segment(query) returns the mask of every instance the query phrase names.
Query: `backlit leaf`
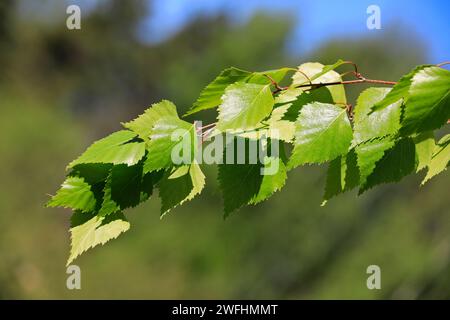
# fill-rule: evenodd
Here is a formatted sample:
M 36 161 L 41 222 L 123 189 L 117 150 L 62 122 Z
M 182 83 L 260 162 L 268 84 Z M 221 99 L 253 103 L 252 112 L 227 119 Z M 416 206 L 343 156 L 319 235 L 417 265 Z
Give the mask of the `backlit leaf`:
M 346 110 L 334 105 L 315 102 L 308 104 L 302 108 L 296 123 L 296 130 L 294 144 L 294 149 L 288 164 L 288 168 L 291 169 L 297 166 L 308 163 L 320 163 L 332 160 L 341 155 L 347 153 L 352 139 L 352 129 L 346 113 Z

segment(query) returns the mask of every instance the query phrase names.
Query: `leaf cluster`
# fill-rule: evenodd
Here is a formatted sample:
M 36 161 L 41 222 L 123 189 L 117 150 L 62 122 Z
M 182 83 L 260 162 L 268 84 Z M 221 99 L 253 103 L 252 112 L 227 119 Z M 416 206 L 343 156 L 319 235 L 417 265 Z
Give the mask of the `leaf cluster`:
M 419 66 L 403 77 L 393 88 L 371 87 L 361 92 L 354 109 L 347 103 L 344 85 L 340 74 L 334 70 L 345 62 L 339 60 L 336 64 L 305 63 L 296 68 L 283 68 L 261 72 L 251 72 L 234 68 L 226 69 L 206 87 L 185 116 L 216 107 L 218 111 L 217 123 L 210 131 L 213 136 L 233 131 L 236 138 L 227 142 L 219 152 L 222 160 L 218 166 L 218 178 L 224 201 L 225 217 L 245 205 L 256 204 L 268 198 L 285 185 L 288 171 L 302 165 L 328 163 L 328 168 L 323 205 L 335 195 L 357 188 L 360 194 L 382 183 L 396 182 L 408 175 L 427 169 L 422 184 L 446 169 L 450 161 L 450 134 L 436 140 L 436 131 L 450 119 L 450 70 L 430 65 Z M 102 244 L 128 230 L 130 226 L 123 213 L 125 209 L 133 207 L 148 199 L 157 188 L 161 203 L 161 216 L 199 194 L 205 185 L 205 177 L 195 154 L 205 137 L 196 125 L 180 118 L 173 103 L 165 100 L 153 105 L 135 120 L 123 124 L 124 129 L 114 133 L 94 143 L 80 156 L 69 164 L 67 177 L 55 196 L 48 202 L 48 206 L 70 208 L 74 211 L 71 222 L 71 251 L 68 264 L 85 251 L 97 245 Z M 268 137 L 267 144 L 258 144 L 259 148 L 269 151 L 275 149 L 282 151 L 275 154 L 269 152 L 261 159 L 230 164 L 225 159 L 230 156 L 228 147 L 243 141 L 244 145 L 259 140 L 263 136 Z M 190 152 L 182 156 L 190 160 L 187 164 L 174 164 L 171 151 L 184 137 L 173 140 L 173 133 L 181 128 L 190 139 Z M 286 80 L 289 73 L 293 73 L 288 87 L 282 87 L 278 84 Z M 274 165 L 278 170 L 272 174 L 261 174 Z

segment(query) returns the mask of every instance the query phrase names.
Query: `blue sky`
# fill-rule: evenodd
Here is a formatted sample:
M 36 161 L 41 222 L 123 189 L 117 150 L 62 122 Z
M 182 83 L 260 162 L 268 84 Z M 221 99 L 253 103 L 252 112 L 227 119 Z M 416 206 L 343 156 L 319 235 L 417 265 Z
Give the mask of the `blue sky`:
M 429 0 L 425 1 L 401 0 L 392 1 L 384 0 L 314 0 L 310 1 L 296 0 L 154 0 L 152 7 L 152 16 L 146 24 L 151 33 L 147 34 L 151 41 L 159 41 L 169 36 L 181 28 L 187 23 L 199 16 L 210 16 L 225 13 L 236 23 L 245 22 L 255 11 L 263 10 L 275 13 L 284 13 L 292 15 L 297 22 L 287 47 L 295 53 L 306 53 L 315 48 L 325 41 L 340 36 L 350 37 L 361 36 L 371 36 L 378 32 L 388 32 L 400 24 L 404 27 L 409 28 L 411 32 L 419 35 L 428 47 L 430 63 L 437 63 L 446 60 L 450 60 L 450 0 Z M 366 26 L 367 15 L 366 10 L 370 4 L 378 5 L 381 10 L 381 24 L 382 30 L 368 30 Z

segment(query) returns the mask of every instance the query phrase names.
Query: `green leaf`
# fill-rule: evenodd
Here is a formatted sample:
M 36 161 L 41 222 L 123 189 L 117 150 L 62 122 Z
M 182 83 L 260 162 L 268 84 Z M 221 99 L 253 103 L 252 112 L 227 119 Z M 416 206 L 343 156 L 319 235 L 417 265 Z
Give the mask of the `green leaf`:
M 130 166 L 137 163 L 145 155 L 145 143 L 137 142 L 128 142 L 137 136 L 137 134 L 128 130 L 121 130 L 93 143 L 81 156 L 69 164 L 67 168 L 72 168 L 77 165 L 81 164 L 94 163 L 126 164 Z
M 112 177 L 111 175 L 107 178 L 104 189 L 102 205 L 98 213 L 99 217 L 103 217 L 113 213 L 120 211 L 120 207 L 118 203 L 112 199 Z
M 190 165 L 185 165 L 175 169 L 171 172 L 166 172 L 159 184 L 159 195 L 161 199 L 161 217 L 162 217 L 175 207 L 182 204 L 187 201 L 191 200 L 198 194 L 200 194 L 205 184 L 205 177 L 198 164 L 195 162 Z
M 179 119 L 171 117 L 166 117 L 157 121 L 152 129 L 147 149 L 148 153 L 144 165 L 144 173 L 150 172 L 173 167 L 173 166 L 183 164 L 181 163 L 173 163 L 176 159 L 172 156 L 175 155 L 179 156 L 179 160 L 184 162 L 184 164 L 193 162 L 197 148 L 197 138 L 195 125 Z
M 416 172 L 418 172 L 425 168 L 429 165 L 432 158 L 435 147 L 435 142 L 434 135 L 432 131 L 430 131 L 421 133 L 413 138 L 415 145 L 416 152 L 417 164 Z
M 255 72 L 250 75 L 247 80 L 245 81 L 249 83 L 260 84 L 270 84 L 272 83 L 269 77 L 273 80 L 278 83 L 282 81 L 285 77 L 290 68 L 279 68 L 281 69 L 269 70 L 261 72 Z
M 425 68 L 417 72 L 412 79 L 409 91 L 409 97 L 405 107 L 401 125 L 402 125 L 401 132 L 404 136 L 416 132 L 421 132 L 436 129 L 445 124 L 450 117 L 450 71 L 442 68 L 433 66 Z
M 138 134 L 140 138 L 147 142 L 148 142 L 151 131 L 156 122 L 160 119 L 166 117 L 173 117 L 178 118 L 176 107 L 173 103 L 167 100 L 162 100 L 161 102 L 154 104 L 144 112 L 144 113 L 134 120 L 122 124 L 125 128 L 129 129 Z
M 228 129 L 253 129 L 264 119 L 270 115 L 274 104 L 274 100 L 269 85 L 264 85 L 244 83 L 236 83 L 228 86 L 222 99 L 223 101 L 219 108 L 219 113 L 217 127 L 219 130 L 224 131 Z
M 299 71 L 294 74 L 292 78 L 292 86 L 303 85 L 310 83 L 309 80 L 314 84 L 336 82 L 342 81 L 341 77 L 338 73 L 332 70 L 345 63 L 340 60 L 332 65 L 324 66 L 323 64 L 315 62 L 310 62 L 302 64 L 298 68 Z M 330 92 L 334 102 L 336 103 L 345 104 L 346 100 L 345 89 L 343 85 L 335 85 L 327 87 Z M 306 87 L 301 90 L 308 91 L 310 87 Z
M 428 165 L 428 171 L 426 176 L 422 182 L 423 185 L 425 183 L 433 177 L 442 172 L 447 168 L 450 162 L 450 133 L 441 138 L 435 147 L 433 155 Z
M 57 192 L 47 204 L 48 207 L 58 207 L 71 208 L 75 210 L 79 210 L 83 212 L 88 212 L 94 210 L 96 205 L 96 200 L 94 195 L 89 184 L 85 182 L 83 178 L 79 177 L 67 177 L 61 187 Z
M 213 80 L 206 88 L 204 88 L 199 97 L 188 112 L 184 116 L 190 115 L 200 111 L 213 108 L 221 104 L 221 98 L 226 89 L 229 85 L 239 81 L 243 81 L 249 77 L 253 73 L 232 67 L 221 72 L 218 77 Z
M 163 170 L 159 171 L 156 171 L 144 174 L 142 180 L 141 185 L 141 189 L 140 202 L 146 201 L 153 194 L 153 190 L 157 183 L 162 179 L 164 172 Z
M 354 149 L 351 149 L 347 154 L 338 157 L 330 162 L 328 168 L 326 181 L 325 192 L 323 198 L 322 206 L 325 205 L 328 200 L 337 195 L 344 192 L 351 190 L 356 187 L 359 183 L 359 172 L 357 164 L 357 157 Z
M 357 155 L 357 162 L 360 174 L 360 185 L 363 186 L 365 185 L 367 177 L 371 175 L 374 170 L 376 166 L 376 163 L 382 159 L 386 151 L 393 147 L 395 143 L 390 136 L 372 140 L 356 146 L 355 150 Z
M 116 238 L 122 233 L 129 229 L 130 225 L 122 213 L 116 213 L 106 216 L 108 217 L 92 216 L 75 212 L 72 218 L 72 226 L 70 230 L 71 234 L 71 251 L 66 265 L 70 265 L 73 260 L 81 254 L 89 249 L 101 244 L 105 244 L 109 240 Z
M 415 146 L 413 140 L 410 138 L 405 138 L 398 141 L 394 146 L 394 147 L 385 152 L 385 153 L 381 160 L 376 163 L 376 166 L 372 173 L 368 176 L 365 184 L 361 186 L 359 193 L 362 193 L 378 184 L 385 183 L 398 182 L 405 176 L 415 171 L 416 166 L 415 151 Z
M 111 172 L 111 195 L 114 200 L 118 203 L 121 209 L 136 206 L 140 201 L 142 182 L 142 178 L 143 170 L 141 165 L 135 165 L 130 167 L 123 165 L 118 165 L 113 168 Z
M 127 166 L 125 165 L 118 165 L 113 167 L 113 168 L 105 186 L 104 199 L 100 213 L 100 215 L 105 215 L 131 207 L 133 207 L 140 203 L 140 199 L 142 182 L 142 165 Z
M 260 174 L 262 173 L 261 170 L 265 170 L 270 171 L 270 168 L 278 168 L 275 173 L 271 174 L 266 174 L 262 176 L 262 180 L 258 190 L 256 194 L 249 200 L 248 204 L 256 204 L 261 202 L 265 200 L 278 191 L 284 186 L 287 178 L 287 171 L 284 162 L 278 157 L 265 157 L 265 163 L 260 168 Z
M 151 195 L 153 191 L 153 187 L 159 180 L 162 174 L 159 172 L 153 172 L 143 175 L 143 168 L 141 164 L 129 167 L 124 165 L 115 166 L 112 170 L 111 173 L 106 182 L 105 186 L 102 206 L 99 212 L 99 216 L 103 216 L 132 207 L 134 207 L 148 199 Z
M 263 137 L 278 140 L 282 140 L 290 143 L 294 136 L 295 130 L 295 126 L 294 122 L 287 120 L 283 120 L 283 118 L 290 108 L 290 104 L 284 104 L 286 105 L 281 105 L 273 109 L 272 113 L 269 119 L 265 120 L 258 124 L 254 130 L 228 130 L 228 133 L 234 134 L 243 138 L 246 138 L 256 140 L 263 138 Z M 216 132 L 217 135 L 221 132 Z
M 283 120 L 284 116 L 288 111 L 290 107 L 289 105 L 283 105 L 273 109 L 273 111 L 270 117 L 267 121 L 267 125 L 269 126 L 268 131 L 267 137 L 269 137 L 273 139 L 277 139 L 282 140 L 287 142 L 291 142 L 294 137 L 295 133 L 295 122 L 287 120 Z M 273 135 L 274 132 L 277 135 Z
M 356 145 L 369 140 L 380 137 L 396 134 L 400 126 L 401 104 L 397 102 L 390 105 L 382 110 L 371 112 L 372 106 L 383 99 L 390 90 L 389 88 L 368 88 L 362 92 L 358 98 L 354 114 L 354 135 L 352 145 Z
M 261 166 L 253 164 L 219 164 L 218 178 L 223 197 L 225 218 L 234 211 L 249 203 L 257 194 L 261 185 L 263 176 L 260 173 Z
M 333 104 L 333 99 L 330 92 L 327 87 L 322 87 L 309 91 L 305 91 L 299 88 L 290 88 L 283 91 L 278 94 L 275 98 L 275 103 L 278 104 L 292 103 L 292 105 L 298 105 L 296 109 L 295 115 L 293 120 L 297 119 L 298 113 L 302 106 L 312 102 L 317 102 L 328 103 Z
M 301 108 L 307 104 L 314 102 L 319 102 L 324 103 L 333 104 L 333 99 L 329 90 L 325 87 L 321 87 L 310 91 L 301 91 L 297 96 L 295 92 L 289 92 L 297 89 L 288 89 L 284 91 L 278 96 L 275 99 L 276 103 L 290 102 L 285 105 L 289 106 L 287 112 L 283 116 L 282 120 L 296 121 L 299 115 Z
M 87 164 L 80 164 L 75 166 L 72 170 L 69 175 L 71 176 L 82 177 L 86 182 L 92 186 L 94 185 L 103 183 L 108 177 L 113 166 L 112 164 L 96 163 L 89 163 Z
M 340 59 L 333 64 L 329 65 L 323 65 L 319 63 L 315 62 L 311 62 L 305 63 L 299 66 L 298 69 L 306 74 L 310 79 L 306 79 L 301 73 L 294 74 L 297 84 L 302 84 L 309 83 L 309 80 L 313 81 L 344 64 L 346 63 Z
M 68 176 L 75 177 L 79 177 L 84 179 L 84 181 L 90 185 L 90 188 L 94 195 L 96 200 L 96 207 L 91 211 L 96 211 L 100 209 L 103 202 L 105 187 L 108 178 L 113 167 L 113 164 L 95 163 L 89 163 L 87 164 L 80 164 L 75 166 L 71 171 Z
M 243 82 L 254 84 L 260 84 L 264 85 L 271 84 L 269 77 L 278 83 L 283 80 L 290 68 L 282 68 L 273 70 L 269 70 L 261 72 L 251 72 L 231 67 L 221 72 L 221 74 L 202 91 L 199 97 L 192 107 L 183 117 L 205 110 L 213 108 L 221 104 L 222 100 L 222 96 L 228 86 L 234 83 Z
M 306 105 L 301 109 L 300 114 L 296 123 L 296 129 L 294 145 L 294 149 L 288 164 L 288 170 L 297 166 L 308 163 L 321 163 L 327 161 L 332 160 L 341 155 L 347 153 L 352 137 L 352 130 L 345 109 L 329 104 L 315 102 Z
M 375 104 L 372 108 L 372 112 L 373 111 L 381 110 L 401 100 L 401 103 L 405 103 L 408 99 L 409 95 L 409 90 L 412 80 L 416 73 L 428 66 L 426 65 L 422 65 L 416 67 L 409 73 L 403 76 L 387 95 L 386 95 L 384 99 Z
M 280 143 L 277 141 L 271 141 L 267 147 L 264 158 L 262 162 L 252 158 L 248 152 L 250 140 L 244 138 L 245 150 L 245 158 L 241 165 L 237 160 L 237 152 L 243 152 L 236 149 L 239 144 L 238 140 L 243 138 L 237 137 L 225 147 L 223 158 L 223 163 L 218 166 L 219 171 L 218 174 L 219 185 L 223 195 L 225 218 L 234 211 L 245 205 L 258 203 L 266 199 L 284 186 L 287 177 L 285 165 L 280 154 L 271 154 L 274 143 Z M 232 163 L 227 159 L 227 153 L 235 154 Z M 230 148 L 235 148 L 232 152 Z
M 274 99 L 274 103 L 277 104 L 283 104 L 296 101 L 299 96 L 306 92 L 300 88 L 297 88 L 291 87 L 278 93 Z M 309 101 L 307 102 L 311 102 L 313 101 Z M 315 91 L 310 91 L 313 92 Z

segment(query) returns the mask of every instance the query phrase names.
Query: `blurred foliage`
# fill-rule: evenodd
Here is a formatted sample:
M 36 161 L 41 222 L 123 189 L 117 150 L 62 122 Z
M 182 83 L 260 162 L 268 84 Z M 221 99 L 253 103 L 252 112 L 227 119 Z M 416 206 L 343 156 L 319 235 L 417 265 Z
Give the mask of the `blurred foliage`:
M 0 3 L 0 134 L 0 298 L 370 298 L 450 298 L 450 229 L 448 188 L 449 176 L 445 173 L 419 189 L 420 177 L 410 177 L 396 185 L 385 185 L 358 198 L 355 193 L 344 194 L 320 208 L 325 176 L 324 167 L 305 167 L 292 171 L 284 190 L 265 203 L 244 209 L 223 222 L 215 168 L 205 168 L 209 184 L 203 195 L 159 220 L 159 199 L 155 197 L 142 207 L 128 211 L 133 228 L 118 240 L 112 241 L 100 250 L 93 250 L 76 261 L 82 269 L 82 291 L 66 290 L 65 260 L 69 251 L 68 212 L 42 208 L 50 193 L 62 182 L 63 167 L 93 140 L 119 128 L 119 122 L 131 119 L 151 104 L 165 98 L 172 100 L 183 110 L 187 110 L 199 92 L 220 70 L 231 65 L 250 70 L 261 70 L 313 60 L 328 63 L 341 58 L 355 61 L 367 77 L 394 80 L 417 64 L 426 62 L 425 46 L 406 30 L 394 26 L 395 33 L 382 32 L 371 38 L 339 39 L 325 44 L 307 57 L 292 57 L 283 48 L 294 22 L 285 17 L 259 13 L 244 24 L 232 24 L 227 17 L 198 18 L 168 40 L 152 45 L 141 42 L 136 35 L 136 28 L 145 17 L 147 1 L 102 1 L 83 17 L 81 31 L 68 31 L 65 27 L 65 10 L 44 19 L 27 19 L 21 10 L 29 1 L 6 0 Z M 374 263 L 382 269 L 382 290 L 368 290 L 366 268 Z M 361 87 L 351 88 L 349 96 L 353 102 Z M 206 112 L 203 120 L 212 121 L 213 113 Z

